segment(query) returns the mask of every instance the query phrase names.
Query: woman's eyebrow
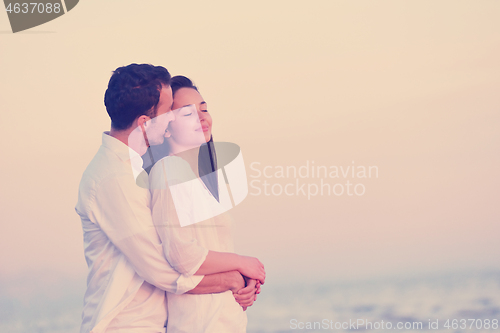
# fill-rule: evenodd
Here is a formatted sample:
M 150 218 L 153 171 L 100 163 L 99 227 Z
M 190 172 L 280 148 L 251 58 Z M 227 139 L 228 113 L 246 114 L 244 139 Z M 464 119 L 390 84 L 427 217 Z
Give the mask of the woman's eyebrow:
M 200 105 L 207 104 L 205 101 L 202 101 L 200 104 Z

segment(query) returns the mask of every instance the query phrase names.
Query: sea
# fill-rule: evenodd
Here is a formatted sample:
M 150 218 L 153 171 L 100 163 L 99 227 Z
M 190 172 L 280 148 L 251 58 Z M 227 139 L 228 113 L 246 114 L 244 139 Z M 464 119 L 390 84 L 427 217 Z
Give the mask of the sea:
M 500 270 L 487 271 L 421 275 L 401 278 L 388 277 L 382 278 L 347 280 L 331 282 L 266 282 L 255 304 L 247 310 L 248 320 L 247 333 L 323 332 L 462 332 L 500 332 Z M 66 284 L 52 297 L 36 292 L 29 294 L 20 292 L 18 298 L 4 283 L 0 289 L 0 333 L 64 333 L 79 332 L 83 290 L 81 285 L 72 288 Z

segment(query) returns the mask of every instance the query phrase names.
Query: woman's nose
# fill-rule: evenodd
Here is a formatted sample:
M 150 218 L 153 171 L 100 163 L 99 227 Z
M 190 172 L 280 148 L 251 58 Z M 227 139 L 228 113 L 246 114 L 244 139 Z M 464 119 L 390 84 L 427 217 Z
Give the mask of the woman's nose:
M 196 110 L 198 111 L 198 115 L 200 122 L 204 120 L 205 118 L 205 113 L 200 111 L 201 110 Z

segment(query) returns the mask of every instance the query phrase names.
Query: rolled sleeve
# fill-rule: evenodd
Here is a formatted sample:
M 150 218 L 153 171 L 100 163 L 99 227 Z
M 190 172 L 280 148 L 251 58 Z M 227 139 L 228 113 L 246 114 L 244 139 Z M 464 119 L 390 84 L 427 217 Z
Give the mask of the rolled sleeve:
M 177 281 L 177 288 L 175 294 L 182 294 L 193 289 L 200 283 L 204 276 L 202 275 L 196 275 L 190 276 L 180 275 L 180 276 Z

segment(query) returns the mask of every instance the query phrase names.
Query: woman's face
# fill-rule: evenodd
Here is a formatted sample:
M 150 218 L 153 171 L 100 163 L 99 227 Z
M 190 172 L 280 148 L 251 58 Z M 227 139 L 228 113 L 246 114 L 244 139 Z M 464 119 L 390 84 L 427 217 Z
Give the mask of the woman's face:
M 190 105 L 194 105 L 196 109 L 196 113 L 194 114 L 194 118 L 199 118 L 199 123 L 201 124 L 201 128 L 205 138 L 205 142 L 209 141 L 211 137 L 212 119 L 207 109 L 207 103 L 203 99 L 199 92 L 194 89 L 190 88 L 181 88 L 176 91 L 173 102 L 173 106 L 172 109 L 175 110 Z M 178 120 L 183 118 L 177 118 L 176 114 L 176 121 L 171 123 L 175 127 L 174 123 Z M 180 111 L 180 113 L 190 113 L 188 112 L 184 112 Z
M 170 122 L 165 136 L 169 136 L 169 140 L 174 141 L 177 146 L 187 149 L 198 147 L 205 142 L 210 141 L 211 133 L 212 120 L 207 110 L 207 105 L 199 93 L 195 90 L 191 88 L 181 88 L 176 93 L 174 99 L 172 108 L 175 115 L 175 121 Z

